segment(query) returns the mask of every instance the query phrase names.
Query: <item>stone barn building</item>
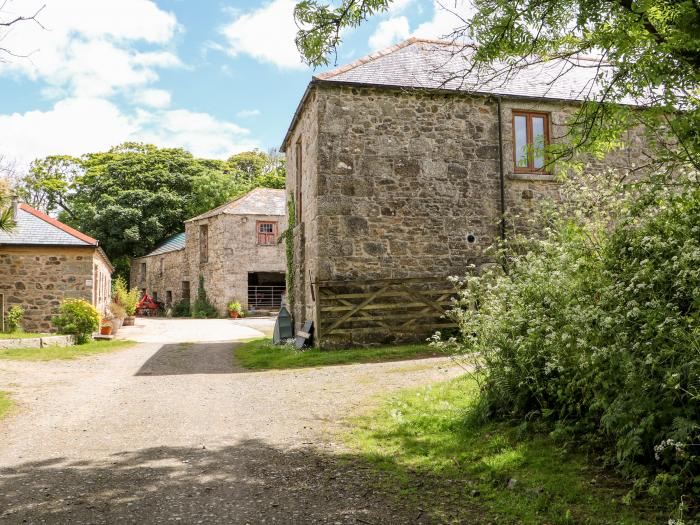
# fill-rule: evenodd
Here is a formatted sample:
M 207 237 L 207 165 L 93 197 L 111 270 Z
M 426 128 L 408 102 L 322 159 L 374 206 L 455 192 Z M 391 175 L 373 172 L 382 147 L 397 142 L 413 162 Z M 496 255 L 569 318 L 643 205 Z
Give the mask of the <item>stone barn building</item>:
M 228 302 L 238 299 L 247 310 L 276 310 L 280 307 L 285 290 L 286 261 L 284 244 L 278 242 L 280 234 L 287 228 L 285 190 L 257 188 L 243 196 L 184 222 L 184 232 L 168 239 L 147 255 L 133 260 L 130 279 L 132 287 L 137 287 L 169 306 L 183 300 L 192 303 L 196 298 L 199 276 L 203 277 L 208 298 L 221 314 L 225 315 Z
M 3 317 L 13 305 L 20 305 L 26 312 L 21 326 L 27 331 L 48 332 L 54 330 L 51 321 L 63 299 L 78 298 L 88 301 L 95 306 L 100 313 L 104 313 L 111 300 L 111 275 L 114 268 L 96 240 L 23 203 L 14 202 L 16 228 L 10 233 L 0 232 L 0 296 L 0 305 L 4 305 Z
M 314 321 L 317 343 L 323 346 L 423 338 L 437 329 L 451 325 L 442 315 L 454 291 L 446 277 L 463 275 L 470 264 L 480 265 L 489 261 L 483 252 L 510 229 L 526 227 L 523 218 L 544 197 L 558 198 L 557 169 L 546 162 L 541 146 L 565 137 L 567 119 L 579 104 L 595 68 L 575 68 L 554 81 L 563 64 L 535 65 L 508 79 L 487 81 L 449 76 L 465 66 L 464 55 L 453 57 L 454 43 L 412 39 L 337 69 L 313 77 L 297 109 L 281 148 L 287 155 L 287 191 L 296 211 L 294 234 L 295 289 L 290 291 L 297 330 L 305 319 Z M 628 148 L 591 165 L 596 170 L 627 167 L 640 141 L 630 132 Z

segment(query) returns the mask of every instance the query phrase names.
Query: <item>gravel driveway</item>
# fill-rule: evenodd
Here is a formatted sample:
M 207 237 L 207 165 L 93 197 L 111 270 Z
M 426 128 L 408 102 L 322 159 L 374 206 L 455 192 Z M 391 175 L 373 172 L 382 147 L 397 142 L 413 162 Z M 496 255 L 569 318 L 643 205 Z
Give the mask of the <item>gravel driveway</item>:
M 71 361 L 42 362 L 0 362 L 0 389 L 9 390 L 22 409 L 0 423 L 0 523 L 283 523 L 426 523 L 421 511 L 370 488 L 368 471 L 337 460 L 338 446 L 336 433 L 344 417 L 363 409 L 379 392 L 446 379 L 459 373 L 440 358 L 411 363 L 364 364 L 288 371 L 247 372 L 233 362 L 230 342 L 161 342 L 144 342 L 123 351 Z M 204 320 L 187 328 L 202 334 L 213 334 Z M 151 338 L 149 325 L 139 329 L 143 338 Z M 261 323 L 256 329 L 268 331 Z

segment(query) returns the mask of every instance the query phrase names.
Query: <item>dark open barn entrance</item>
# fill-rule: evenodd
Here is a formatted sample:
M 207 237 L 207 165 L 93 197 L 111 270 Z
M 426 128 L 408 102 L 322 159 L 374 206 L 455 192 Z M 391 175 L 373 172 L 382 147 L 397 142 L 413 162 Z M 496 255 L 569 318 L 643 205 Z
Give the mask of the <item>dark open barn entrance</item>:
M 248 308 L 258 310 L 275 310 L 280 308 L 282 304 L 282 298 L 285 292 L 285 274 L 273 272 L 248 272 Z

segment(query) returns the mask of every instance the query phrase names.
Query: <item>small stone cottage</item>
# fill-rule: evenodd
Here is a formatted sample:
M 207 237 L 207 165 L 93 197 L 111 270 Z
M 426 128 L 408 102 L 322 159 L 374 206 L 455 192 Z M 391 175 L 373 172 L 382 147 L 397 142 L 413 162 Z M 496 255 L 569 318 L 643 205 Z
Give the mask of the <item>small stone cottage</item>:
M 287 228 L 285 190 L 257 188 L 243 196 L 184 222 L 185 231 L 168 239 L 147 255 L 133 260 L 130 279 L 132 287 L 137 287 L 169 307 L 183 300 L 192 303 L 196 298 L 199 276 L 203 277 L 208 298 L 222 315 L 226 315 L 226 305 L 233 300 L 239 300 L 247 310 L 279 310 L 285 290 L 286 258 L 283 244 L 278 242 L 280 234 Z
M 287 197 L 293 201 L 296 212 L 294 233 L 295 287 L 290 291 L 297 330 L 305 319 L 314 321 L 317 345 L 328 345 L 420 339 L 437 329 L 451 326 L 442 315 L 454 292 L 446 277 L 464 274 L 468 266 L 490 262 L 483 250 L 508 233 L 503 217 L 509 216 L 508 228 L 523 228 L 517 217 L 525 217 L 543 197 L 559 198 L 555 167 L 546 162 L 542 147 L 565 136 L 567 119 L 578 106 L 596 69 L 577 66 L 562 76 L 562 63 L 541 64 L 520 71 L 515 76 L 484 81 L 459 75 L 469 57 L 449 42 L 412 39 L 334 70 L 314 76 L 300 102 L 281 147 L 287 157 Z M 625 169 L 641 147 L 639 138 L 630 131 L 627 148 L 589 166 L 593 170 Z M 583 56 L 580 65 L 590 65 Z
M 13 206 L 16 228 L 10 233 L 0 232 L 0 304 L 4 307 L 3 316 L 13 305 L 19 305 L 26 311 L 22 324 L 26 331 L 48 332 L 53 329 L 51 319 L 56 313 L 61 300 L 68 298 L 79 298 L 89 301 L 103 314 L 111 300 L 111 275 L 114 268 L 96 240 L 23 203 L 15 202 Z

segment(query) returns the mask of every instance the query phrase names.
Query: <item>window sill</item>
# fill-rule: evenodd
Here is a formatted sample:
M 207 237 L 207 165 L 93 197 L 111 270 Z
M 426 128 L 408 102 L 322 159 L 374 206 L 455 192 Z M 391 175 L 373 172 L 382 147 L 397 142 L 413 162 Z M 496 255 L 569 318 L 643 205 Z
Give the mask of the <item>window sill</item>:
M 535 172 L 531 173 L 512 172 L 507 176 L 512 180 L 535 181 L 556 181 L 556 177 L 552 174 L 548 174 Z

